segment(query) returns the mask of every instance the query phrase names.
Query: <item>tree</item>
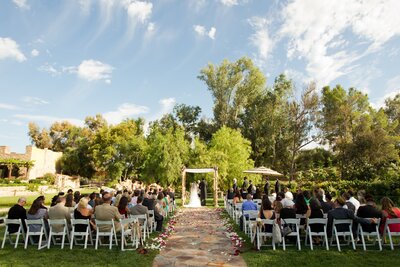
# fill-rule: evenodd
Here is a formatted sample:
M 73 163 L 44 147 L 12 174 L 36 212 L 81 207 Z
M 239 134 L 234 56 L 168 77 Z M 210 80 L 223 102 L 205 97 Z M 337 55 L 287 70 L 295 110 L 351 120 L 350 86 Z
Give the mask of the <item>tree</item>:
M 92 151 L 96 167 L 101 170 L 106 171 L 109 176 L 113 179 L 118 179 L 122 177 L 126 178 L 131 175 L 135 175 L 142 168 L 145 157 L 146 144 L 143 133 L 143 120 L 137 120 L 127 119 L 116 126 L 104 126 L 95 134 L 91 151 Z
M 230 62 L 226 59 L 218 66 L 211 64 L 202 69 L 198 78 L 206 83 L 207 87 L 211 91 L 214 102 L 214 120 L 219 127 L 224 126 L 229 126 L 233 128 L 237 127 L 239 123 L 239 117 L 252 101 L 259 96 L 260 92 L 264 89 L 266 79 L 262 73 L 253 63 L 249 58 L 244 57 L 234 62 Z
M 227 189 L 234 179 L 242 176 L 244 170 L 253 167 L 254 162 L 250 159 L 251 149 L 250 141 L 244 138 L 239 131 L 223 126 L 214 134 L 210 144 L 210 149 L 211 165 L 218 167 L 219 176 L 219 180 L 218 184 L 224 189 Z
M 385 104 L 384 111 L 388 118 L 390 124 L 393 129 L 391 133 L 398 136 L 400 135 L 400 93 L 395 96 L 396 97 L 385 99 Z
M 201 113 L 201 108 L 198 106 L 193 106 L 182 104 L 177 104 L 174 108 L 173 112 L 178 121 L 180 122 L 184 129 L 188 140 L 191 141 L 191 137 L 189 137 L 197 132 L 199 117 Z
M 52 147 L 51 138 L 47 129 L 43 128 L 41 131 L 38 125 L 32 122 L 30 122 L 28 126 L 29 130 L 28 135 L 31 139 L 31 143 L 37 147 L 38 148 L 44 149 L 46 148 L 51 149 Z
M 147 139 L 148 145 L 148 149 L 147 149 L 143 172 L 145 180 L 149 183 L 159 181 L 164 186 L 176 184 L 180 180 L 182 167 L 185 166 L 188 160 L 189 152 L 189 144 L 184 136 L 185 134 L 182 128 L 163 128 L 159 126 L 159 123 L 154 123 L 150 129 L 150 133 Z
M 290 179 L 293 180 L 296 172 L 296 159 L 301 149 L 313 142 L 317 141 L 318 137 L 315 133 L 312 135 L 312 131 L 317 120 L 317 114 L 319 106 L 319 98 L 317 92 L 315 83 L 311 83 L 303 92 L 299 101 L 298 100 L 294 100 L 288 103 L 287 107 L 288 125 L 287 134 L 289 143 L 290 161 Z

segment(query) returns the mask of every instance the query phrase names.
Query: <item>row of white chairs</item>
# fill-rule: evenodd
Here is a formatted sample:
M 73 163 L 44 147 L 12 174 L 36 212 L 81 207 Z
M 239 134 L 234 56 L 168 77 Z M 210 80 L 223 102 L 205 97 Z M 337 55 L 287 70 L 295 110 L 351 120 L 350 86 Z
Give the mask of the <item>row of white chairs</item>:
M 5 230 L 1 248 L 4 248 L 7 239 L 12 246 L 13 244 L 15 249 L 22 240 L 25 250 L 28 246 L 28 242 L 34 244 L 34 236 L 38 237 L 38 250 L 45 248 L 50 248 L 51 244 L 57 245 L 61 245 L 61 249 L 63 249 L 67 239 L 71 250 L 74 245 L 82 245 L 86 249 L 89 242 L 93 246 L 93 240 L 92 233 L 90 229 L 90 223 L 88 219 L 71 219 L 71 232 L 68 228 L 68 224 L 66 219 L 58 220 L 48 220 L 49 231 L 47 232 L 45 221 L 43 219 L 33 220 L 25 220 L 27 232 L 25 233 L 21 219 L 8 219 L 4 219 Z M 131 215 L 130 217 L 119 221 L 121 228 L 119 238 L 121 245 L 121 250 L 125 251 L 129 245 L 133 247 L 138 248 L 140 242 L 143 242 L 149 234 L 146 215 Z M 101 241 L 102 237 L 108 237 L 108 243 L 109 249 L 112 249 L 113 243 L 118 247 L 118 240 L 116 228 L 114 220 L 108 221 L 95 220 L 96 226 L 95 250 L 99 245 L 103 245 Z M 18 226 L 18 230 L 14 233 L 9 232 L 9 225 Z M 79 225 L 84 227 L 86 231 L 77 231 L 75 227 Z M 103 226 L 111 230 L 105 231 L 100 231 Z M 58 236 L 60 242 L 56 241 Z M 15 235 L 15 241 L 12 239 Z
M 300 251 L 301 247 L 301 239 L 300 232 L 305 231 L 305 245 L 309 245 L 313 251 L 313 237 L 321 237 L 324 245 L 328 251 L 330 246 L 336 243 L 337 249 L 341 251 L 340 237 L 343 237 L 347 245 L 352 245 L 353 249 L 356 249 L 356 244 L 353 233 L 353 220 L 340 220 L 334 219 L 332 227 L 332 236 L 329 243 L 327 232 L 327 214 L 324 214 L 324 218 L 307 219 L 304 215 L 297 215 L 295 219 L 285 219 L 281 228 L 281 232 L 286 223 L 291 226 L 292 232 L 286 236 L 295 236 L 297 246 Z M 253 225 L 257 223 L 256 221 L 259 215 L 258 211 L 242 211 L 242 204 L 238 202 L 235 206 L 231 200 L 226 200 L 225 205 L 226 211 L 238 225 L 242 216 L 243 228 L 244 233 L 250 237 L 252 242 L 257 238 L 256 242 L 258 250 L 262 245 L 263 237 L 269 237 L 273 238 L 273 234 L 263 231 L 263 228 L 268 226 L 273 228 L 279 225 L 273 220 L 261 220 L 260 224 L 265 226 L 257 226 L 255 234 Z M 373 239 L 374 242 L 371 245 L 378 243 L 379 250 L 382 250 L 382 238 L 379 232 L 380 219 L 374 227 L 374 231 L 370 232 L 364 231 L 362 225 L 358 225 L 356 232 L 356 236 L 360 238 L 363 249 L 366 250 L 367 240 Z M 387 219 L 385 224 L 383 237 L 388 237 L 390 246 L 392 250 L 394 249 L 393 236 L 400 236 L 400 232 L 390 232 L 390 225 L 400 224 L 400 219 Z M 312 232 L 312 225 L 320 225 L 324 231 L 318 232 Z M 284 250 L 286 249 L 285 238 L 282 238 L 282 245 Z M 275 249 L 276 241 L 272 239 L 271 246 Z M 300 224 L 302 218 L 306 220 L 306 224 Z M 343 226 L 345 229 L 343 232 Z

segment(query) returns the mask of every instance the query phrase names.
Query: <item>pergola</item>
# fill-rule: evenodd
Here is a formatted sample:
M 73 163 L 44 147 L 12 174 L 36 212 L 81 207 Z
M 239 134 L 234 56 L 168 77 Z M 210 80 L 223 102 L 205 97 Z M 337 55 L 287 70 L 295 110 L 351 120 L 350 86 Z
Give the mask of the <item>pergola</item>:
M 213 183 L 214 195 L 214 206 L 218 208 L 218 167 L 210 168 L 192 169 L 184 167 L 182 170 L 182 206 L 183 206 L 186 200 L 186 173 L 214 173 Z

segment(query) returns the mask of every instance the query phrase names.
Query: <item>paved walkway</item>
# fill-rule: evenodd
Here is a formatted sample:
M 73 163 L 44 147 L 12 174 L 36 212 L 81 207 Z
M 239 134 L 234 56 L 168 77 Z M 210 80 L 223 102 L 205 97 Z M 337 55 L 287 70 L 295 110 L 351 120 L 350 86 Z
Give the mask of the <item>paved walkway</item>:
M 234 266 L 245 267 L 246 264 L 241 256 L 236 256 L 232 255 L 234 250 L 230 240 L 225 234 L 226 229 L 220 217 L 219 211 L 207 208 L 182 208 L 176 218 L 175 231 L 168 239 L 166 246 L 155 259 L 153 263 L 153 267 L 170 266 L 221 266 L 225 267 Z

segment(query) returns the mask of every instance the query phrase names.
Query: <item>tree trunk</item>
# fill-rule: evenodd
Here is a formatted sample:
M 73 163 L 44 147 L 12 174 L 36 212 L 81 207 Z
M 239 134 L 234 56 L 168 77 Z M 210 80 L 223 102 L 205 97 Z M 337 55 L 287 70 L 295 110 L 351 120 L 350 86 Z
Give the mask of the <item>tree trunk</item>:
M 11 179 L 13 167 L 13 164 L 9 164 L 11 165 L 7 165 L 8 169 L 8 178 Z

